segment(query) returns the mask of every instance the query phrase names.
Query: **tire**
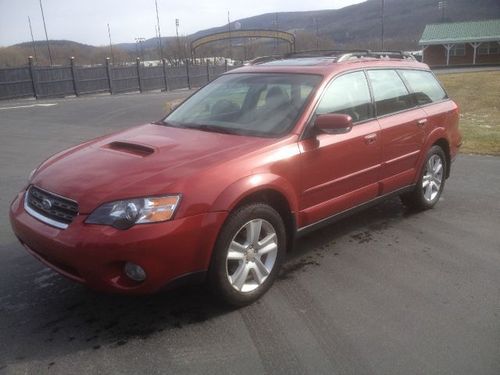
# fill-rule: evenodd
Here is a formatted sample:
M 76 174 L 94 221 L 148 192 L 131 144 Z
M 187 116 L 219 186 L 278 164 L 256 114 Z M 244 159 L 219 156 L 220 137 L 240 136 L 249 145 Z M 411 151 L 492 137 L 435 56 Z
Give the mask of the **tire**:
M 418 210 L 424 210 L 432 208 L 438 202 L 444 188 L 446 178 L 447 160 L 443 150 L 439 145 L 435 145 L 430 148 L 428 152 L 418 180 L 414 190 L 408 193 L 401 195 L 401 199 L 404 205 L 411 209 Z
M 280 269 L 286 250 L 286 232 L 284 223 L 279 213 L 267 204 L 259 203 L 253 203 L 239 208 L 230 214 L 219 234 L 214 250 L 208 276 L 209 286 L 214 295 L 226 304 L 233 306 L 243 306 L 251 303 L 258 299 L 271 287 Z

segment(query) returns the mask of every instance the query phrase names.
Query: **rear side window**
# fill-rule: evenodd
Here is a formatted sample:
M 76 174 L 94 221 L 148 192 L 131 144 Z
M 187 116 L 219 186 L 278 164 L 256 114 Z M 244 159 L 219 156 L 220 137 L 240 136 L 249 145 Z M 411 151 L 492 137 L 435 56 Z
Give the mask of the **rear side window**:
M 368 74 L 372 87 L 378 116 L 382 116 L 388 114 L 401 111 L 416 106 L 411 96 L 403 82 L 395 70 L 369 70 Z
M 410 70 L 401 70 L 400 72 L 409 85 L 418 104 L 421 105 L 427 104 L 445 99 L 447 96 L 445 92 L 432 73 L 426 71 Z
M 361 71 L 346 74 L 334 79 L 331 85 L 326 89 L 317 109 L 315 114 L 338 113 L 347 114 L 351 116 L 354 122 L 359 122 L 371 118 L 371 98 L 365 74 Z

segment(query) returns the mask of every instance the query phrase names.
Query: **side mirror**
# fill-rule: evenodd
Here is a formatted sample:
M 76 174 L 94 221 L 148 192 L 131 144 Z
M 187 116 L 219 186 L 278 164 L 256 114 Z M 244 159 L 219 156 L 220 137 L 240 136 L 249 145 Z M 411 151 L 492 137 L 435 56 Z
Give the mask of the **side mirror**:
M 323 114 L 317 116 L 314 123 L 314 127 L 322 132 L 329 134 L 341 134 L 349 132 L 352 128 L 353 125 L 351 116 L 344 114 L 339 114 L 334 113 L 330 114 Z

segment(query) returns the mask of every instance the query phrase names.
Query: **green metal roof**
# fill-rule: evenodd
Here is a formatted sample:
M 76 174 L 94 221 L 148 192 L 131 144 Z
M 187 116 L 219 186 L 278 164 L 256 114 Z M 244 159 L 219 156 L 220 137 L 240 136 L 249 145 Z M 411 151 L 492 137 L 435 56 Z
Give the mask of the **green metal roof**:
M 419 45 L 429 45 L 455 43 L 480 42 L 495 41 L 500 41 L 500 19 L 494 20 L 469 22 L 449 23 L 432 24 L 426 25 L 425 29 L 419 42 Z

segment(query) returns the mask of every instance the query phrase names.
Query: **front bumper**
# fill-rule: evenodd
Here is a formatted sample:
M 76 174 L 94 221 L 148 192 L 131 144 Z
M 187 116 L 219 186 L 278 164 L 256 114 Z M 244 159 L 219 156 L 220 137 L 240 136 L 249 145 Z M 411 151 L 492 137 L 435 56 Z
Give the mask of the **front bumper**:
M 86 215 L 78 215 L 67 229 L 59 229 L 45 224 L 28 214 L 23 207 L 24 191 L 16 197 L 10 208 L 10 218 L 12 227 L 17 237 L 30 253 L 45 264 L 67 277 L 100 291 L 134 294 L 144 294 L 157 292 L 175 280 L 193 273 L 206 271 L 209 267 L 212 250 L 218 233 L 227 215 L 225 212 L 206 213 L 161 223 L 137 225 L 127 230 L 119 230 L 109 226 L 85 224 Z M 147 273 L 146 280 L 140 283 L 130 280 L 123 272 L 123 267 L 126 262 L 133 262 L 140 265 Z

